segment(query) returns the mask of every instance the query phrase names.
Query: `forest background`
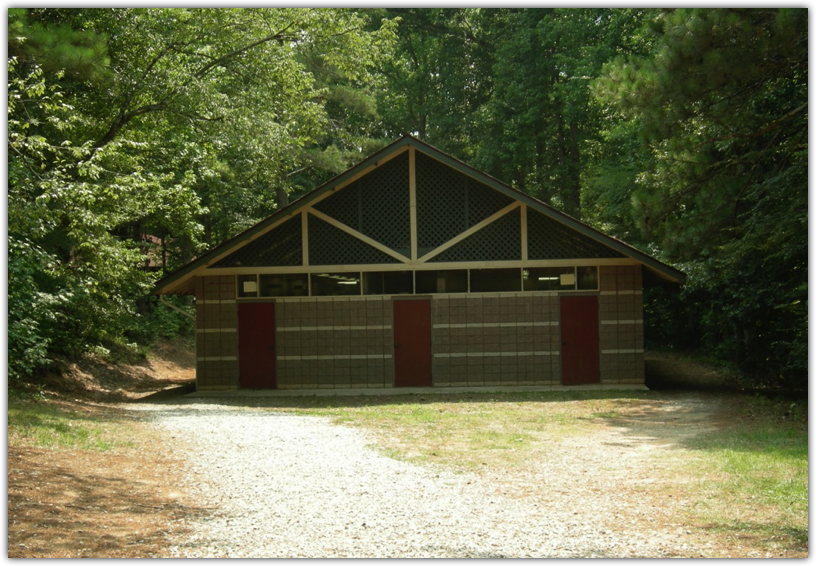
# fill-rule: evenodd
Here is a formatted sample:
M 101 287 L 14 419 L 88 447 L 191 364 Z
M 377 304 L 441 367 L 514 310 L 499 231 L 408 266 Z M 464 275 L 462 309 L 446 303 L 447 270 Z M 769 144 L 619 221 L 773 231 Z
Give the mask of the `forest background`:
M 734 368 L 756 384 L 807 388 L 808 320 L 807 254 L 808 248 L 808 14 L 807 9 L 184 9 L 14 9 L 8 9 L 8 367 L 10 383 L 32 380 L 56 358 L 140 350 L 161 336 L 193 333 L 190 321 L 148 295 L 154 282 L 209 248 L 238 233 L 407 132 L 521 190 L 688 273 L 685 286 L 648 288 L 644 294 L 647 347 L 696 351 Z M 176 298 L 175 305 L 193 312 L 185 298 Z

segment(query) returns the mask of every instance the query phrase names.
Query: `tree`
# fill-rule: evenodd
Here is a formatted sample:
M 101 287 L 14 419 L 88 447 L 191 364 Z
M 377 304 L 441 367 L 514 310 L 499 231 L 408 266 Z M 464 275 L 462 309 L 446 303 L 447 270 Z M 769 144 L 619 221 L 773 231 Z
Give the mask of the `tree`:
M 797 165 L 795 155 L 806 147 L 807 101 L 807 12 L 802 10 L 756 10 L 695 9 L 659 12 L 649 24 L 656 38 L 651 53 L 644 57 L 620 58 L 606 67 L 606 76 L 597 82 L 597 95 L 613 105 L 625 117 L 638 120 L 641 139 L 651 149 L 653 166 L 641 178 L 642 189 L 634 195 L 640 224 L 646 232 L 672 235 L 664 240 L 674 254 L 689 257 L 708 246 L 733 239 L 730 228 L 741 223 L 740 216 L 752 206 L 747 194 L 787 167 Z
M 807 367 L 807 159 L 807 11 L 798 9 L 690 9 L 655 11 L 648 24 L 654 39 L 646 55 L 622 56 L 605 68 L 605 76 L 596 83 L 596 94 L 628 120 L 639 125 L 639 137 L 651 158 L 639 177 L 632 199 L 637 225 L 672 258 L 686 261 L 693 278 L 682 298 L 693 303 L 694 315 L 709 350 L 755 375 L 804 378 Z
M 145 269 L 144 235 L 158 236 L 163 248 L 152 259 L 166 259 L 165 269 L 183 264 L 210 243 L 228 238 L 273 210 L 280 191 L 293 189 L 291 172 L 313 166 L 306 153 L 322 139 L 327 121 L 325 93 L 311 69 L 317 52 L 324 72 L 349 83 L 366 84 L 369 71 L 392 39 L 391 23 L 369 31 L 367 18 L 349 10 L 267 9 L 35 9 L 10 12 L 10 52 L 20 55 L 9 60 L 9 171 L 10 349 L 28 360 L 13 372 L 22 377 L 43 361 L 43 349 L 73 354 L 92 345 L 139 335 L 139 302 L 156 276 Z M 44 73 L 65 64 L 65 73 Z
M 167 203 L 174 188 L 161 186 L 161 180 L 149 175 L 131 176 L 127 169 L 138 166 L 117 143 L 95 153 L 89 144 L 76 145 L 72 138 L 83 126 L 83 118 L 66 102 L 61 89 L 36 66 L 26 74 L 19 73 L 15 59 L 9 63 L 8 214 L 9 276 L 9 371 L 12 378 L 23 377 L 45 361 L 45 351 L 73 354 L 85 347 L 88 341 L 104 341 L 128 327 L 135 312 L 134 299 L 147 291 L 152 278 L 140 268 L 144 260 L 135 243 L 121 240 L 112 233 L 118 225 L 154 211 L 158 198 Z
M 605 122 L 603 110 L 590 95 L 589 82 L 600 74 L 602 65 L 627 46 L 627 34 L 637 29 L 642 10 L 502 9 L 390 9 L 388 13 L 401 19 L 397 55 L 384 70 L 389 88 L 382 93 L 380 106 L 385 126 L 396 134 L 408 131 L 508 183 L 579 218 L 582 214 L 581 196 L 584 174 L 595 156 Z
M 39 21 L 46 13 L 45 9 L 8 8 L 8 55 L 20 64 L 30 64 L 35 65 L 50 73 L 65 73 L 72 77 L 87 80 L 102 80 L 108 77 L 108 59 L 104 35 L 91 31 L 76 30 L 62 22 L 55 22 L 47 25 Z
M 378 97 L 378 104 L 387 136 L 392 138 L 404 134 L 412 134 L 462 159 L 470 161 L 474 154 L 478 116 L 492 89 L 492 72 L 493 54 L 501 25 L 496 10 L 478 9 L 410 9 L 386 9 L 382 15 L 399 21 L 399 40 L 393 57 L 385 62 L 382 69 L 387 86 Z
M 598 142 L 604 123 L 603 111 L 594 101 L 589 91 L 590 81 L 599 75 L 602 67 L 623 44 L 625 34 L 634 27 L 641 13 L 633 10 L 583 9 L 502 10 L 504 30 L 493 63 L 494 89 L 481 117 L 482 129 L 478 136 L 477 166 L 577 218 L 582 218 L 582 175 L 590 162 L 592 144 Z

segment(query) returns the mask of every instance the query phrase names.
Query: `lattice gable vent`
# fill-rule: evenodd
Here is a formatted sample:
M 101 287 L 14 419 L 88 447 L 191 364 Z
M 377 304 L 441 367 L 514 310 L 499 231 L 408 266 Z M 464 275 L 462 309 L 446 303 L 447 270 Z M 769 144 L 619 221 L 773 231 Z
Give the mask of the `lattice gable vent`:
M 512 203 L 513 199 L 427 155 L 417 151 L 416 158 L 417 237 L 419 255 L 422 256 Z
M 309 243 L 309 264 L 314 265 L 355 265 L 400 263 L 397 259 L 371 246 L 348 233 L 313 215 L 309 215 L 308 221 Z
M 213 268 L 236 267 L 284 266 L 297 266 L 302 264 L 302 244 L 301 215 L 299 214 L 280 225 L 212 265 Z
M 410 218 L 409 167 L 408 152 L 406 151 L 315 205 L 314 208 L 409 258 L 411 237 Z
M 532 260 L 559 259 L 608 258 L 626 257 L 621 253 L 537 211 L 528 208 L 528 257 Z
M 429 260 L 429 262 L 463 262 L 486 261 L 516 261 L 521 259 L 521 243 L 520 208 L 516 208 Z

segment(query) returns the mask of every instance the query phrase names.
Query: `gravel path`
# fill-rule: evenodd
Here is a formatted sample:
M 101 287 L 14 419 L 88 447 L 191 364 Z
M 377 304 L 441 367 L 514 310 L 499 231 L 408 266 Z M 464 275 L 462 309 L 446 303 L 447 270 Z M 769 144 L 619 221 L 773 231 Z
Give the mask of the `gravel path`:
M 655 528 L 636 527 L 625 518 L 655 512 L 647 498 L 633 501 L 630 487 L 647 476 L 611 473 L 607 488 L 576 483 L 571 468 L 604 467 L 598 456 L 568 449 L 561 462 L 543 463 L 541 472 L 508 485 L 487 474 L 462 474 L 393 460 L 372 450 L 365 431 L 333 425 L 327 419 L 221 406 L 201 405 L 143 407 L 162 427 L 184 442 L 178 445 L 179 454 L 189 465 L 178 476 L 201 505 L 215 510 L 192 524 L 193 535 L 170 549 L 173 555 L 189 557 L 417 557 L 654 557 L 699 555 L 691 542 L 672 526 Z M 546 483 L 546 497 L 524 497 L 522 482 Z M 629 439 L 622 442 L 606 442 L 607 447 L 636 458 Z M 615 486 L 627 487 L 626 493 L 617 493 Z

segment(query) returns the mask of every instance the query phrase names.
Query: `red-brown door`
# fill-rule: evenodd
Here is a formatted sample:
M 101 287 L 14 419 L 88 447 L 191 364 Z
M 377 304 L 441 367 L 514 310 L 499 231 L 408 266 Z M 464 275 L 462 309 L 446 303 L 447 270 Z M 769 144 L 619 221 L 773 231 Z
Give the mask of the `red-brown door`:
M 275 326 L 274 303 L 242 303 L 238 305 L 239 359 L 239 382 L 241 388 L 250 389 L 276 389 L 275 367 L 276 363 L 275 342 Z
M 431 334 L 430 300 L 395 300 L 393 304 L 395 387 L 423 387 L 432 385 Z
M 598 318 L 598 302 L 596 296 L 562 296 L 560 302 L 561 352 L 562 376 L 562 385 L 592 384 L 600 382 L 600 364 Z

